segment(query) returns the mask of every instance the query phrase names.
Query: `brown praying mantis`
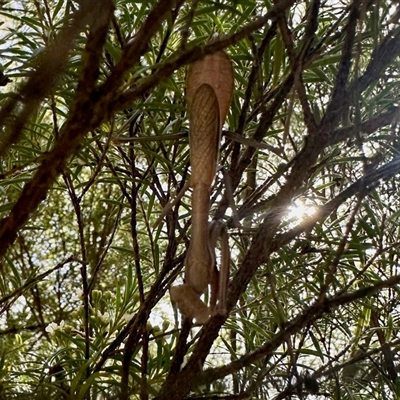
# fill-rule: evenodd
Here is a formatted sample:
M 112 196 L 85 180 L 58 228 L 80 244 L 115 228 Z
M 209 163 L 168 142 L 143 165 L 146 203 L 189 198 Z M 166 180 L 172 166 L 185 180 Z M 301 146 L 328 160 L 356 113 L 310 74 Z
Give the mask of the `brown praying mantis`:
M 233 90 L 233 70 L 231 62 L 226 52 L 220 51 L 192 64 L 188 71 L 187 90 L 187 97 L 189 108 L 189 136 L 191 172 L 190 185 L 192 189 L 192 227 L 191 238 L 185 261 L 185 284 L 170 287 L 170 296 L 177 304 L 182 314 L 189 318 L 195 318 L 197 322 L 201 324 L 205 323 L 213 312 L 225 313 L 226 294 L 229 278 L 229 271 L 230 255 L 227 232 L 223 223 L 219 221 L 214 221 L 209 225 L 208 220 L 210 205 L 211 188 L 216 173 L 218 160 L 222 126 L 230 106 Z M 216 265 L 215 248 L 219 238 L 221 238 L 221 266 L 218 272 Z M 210 307 L 206 305 L 200 298 L 211 285 Z

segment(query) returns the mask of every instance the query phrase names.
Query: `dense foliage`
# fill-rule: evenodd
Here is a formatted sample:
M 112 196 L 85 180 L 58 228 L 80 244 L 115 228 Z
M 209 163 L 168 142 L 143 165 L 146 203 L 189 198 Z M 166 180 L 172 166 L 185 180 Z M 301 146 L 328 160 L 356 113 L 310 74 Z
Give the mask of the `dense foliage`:
M 0 142 L 0 399 L 139 399 L 227 398 L 287 399 L 292 398 L 377 399 L 396 398 L 400 392 L 399 363 L 400 340 L 399 259 L 400 228 L 398 191 L 400 166 L 399 101 L 400 8 L 388 0 L 275 0 L 176 0 L 140 1 L 126 0 L 3 0 L 1 4 Z M 183 262 L 190 237 L 190 189 L 162 215 L 190 178 L 185 82 L 188 64 L 225 48 L 234 66 L 235 89 L 230 111 L 223 129 L 219 169 L 213 188 L 210 218 L 224 221 L 230 233 L 231 275 L 228 297 L 229 315 L 214 315 L 202 328 L 183 318 L 168 297 L 169 286 L 183 279 Z

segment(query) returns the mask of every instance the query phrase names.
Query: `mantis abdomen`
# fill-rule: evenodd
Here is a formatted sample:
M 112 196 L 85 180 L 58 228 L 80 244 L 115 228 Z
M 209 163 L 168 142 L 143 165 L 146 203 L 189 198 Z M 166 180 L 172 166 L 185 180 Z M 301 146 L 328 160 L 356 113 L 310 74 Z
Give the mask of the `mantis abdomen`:
M 192 201 L 192 237 L 185 262 L 186 268 L 186 282 L 190 285 L 201 295 L 206 289 L 211 279 L 211 274 L 215 262 L 212 249 L 210 249 L 208 219 L 210 203 L 211 186 L 215 175 L 217 164 L 220 138 L 219 119 L 219 108 L 218 101 L 213 88 L 207 84 L 203 84 L 196 91 L 193 98 L 190 111 L 190 131 L 189 135 L 190 147 L 191 180 L 189 185 L 193 188 Z

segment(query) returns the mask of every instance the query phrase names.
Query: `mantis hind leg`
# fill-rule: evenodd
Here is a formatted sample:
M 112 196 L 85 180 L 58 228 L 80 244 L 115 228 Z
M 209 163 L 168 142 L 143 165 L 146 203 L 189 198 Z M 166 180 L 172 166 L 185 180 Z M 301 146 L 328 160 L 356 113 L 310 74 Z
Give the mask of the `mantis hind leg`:
M 221 242 L 221 263 L 219 272 L 215 263 L 212 274 L 212 278 L 210 283 L 211 287 L 211 291 L 210 308 L 212 312 L 224 315 L 227 311 L 226 304 L 226 297 L 229 280 L 230 261 L 229 238 L 225 224 L 221 221 L 215 220 L 210 224 L 210 246 L 214 254 L 214 260 L 215 258 L 215 249 L 218 238 Z

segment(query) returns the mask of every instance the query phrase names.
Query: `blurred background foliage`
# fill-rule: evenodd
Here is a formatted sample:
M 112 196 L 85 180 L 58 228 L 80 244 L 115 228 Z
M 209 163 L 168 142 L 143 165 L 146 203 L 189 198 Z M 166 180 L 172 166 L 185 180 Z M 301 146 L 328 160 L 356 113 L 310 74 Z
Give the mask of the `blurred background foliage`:
M 36 0 L 0 1 L 0 34 L 0 99 L 2 128 L 0 174 L 0 224 L 2 255 L 0 266 L 0 399 L 64 399 L 163 398 L 283 399 L 287 398 L 382 399 L 399 397 L 400 303 L 398 296 L 400 231 L 398 199 L 399 145 L 399 10 L 397 2 L 386 0 L 324 1 L 199 0 L 169 2 L 137 62 L 129 66 L 129 49 L 142 34 L 142 27 L 162 1 L 116 0 L 96 70 L 96 88 L 104 88 L 118 68 L 122 81 L 106 94 L 82 82 L 92 22 L 84 23 L 68 49 L 68 57 L 53 86 L 43 93 L 38 80 L 37 93 L 21 94 L 25 83 L 35 78 L 37 71 L 57 55 L 52 46 L 82 7 L 95 15 L 108 7 L 109 1 Z M 181 280 L 184 254 L 190 239 L 190 192 L 186 193 L 156 227 L 156 222 L 165 206 L 174 199 L 190 177 L 187 116 L 185 93 L 186 65 L 202 55 L 190 51 L 204 48 L 216 32 L 231 58 L 235 74 L 235 89 L 230 112 L 223 128 L 219 170 L 214 183 L 210 218 L 222 218 L 229 228 L 233 282 L 229 317 L 212 321 L 201 329 L 184 321 L 169 300 L 168 288 L 175 279 Z M 37 187 L 45 193 L 21 225 L 14 221 L 25 211 L 19 200 L 42 166 L 54 179 Z M 62 137 L 68 135 L 71 121 L 82 131 L 78 147 L 65 150 L 68 157 L 56 171 L 44 164 Z M 13 118 L 32 100 L 33 105 L 19 135 Z M 89 106 L 80 110 L 85 119 L 74 120 L 80 93 L 91 92 Z M 240 274 L 249 262 L 257 267 L 240 290 Z M 96 102 L 109 96 L 108 113 L 98 118 Z M 271 9 L 279 11 L 256 27 L 255 23 Z M 16 234 L 9 245 L 5 226 L 13 226 Z M 9 112 L 6 105 L 15 100 L 17 105 Z M 181 392 L 176 392 L 171 382 L 180 383 Z M 147 91 L 134 92 L 148 81 Z M 98 122 L 87 125 L 93 113 Z

